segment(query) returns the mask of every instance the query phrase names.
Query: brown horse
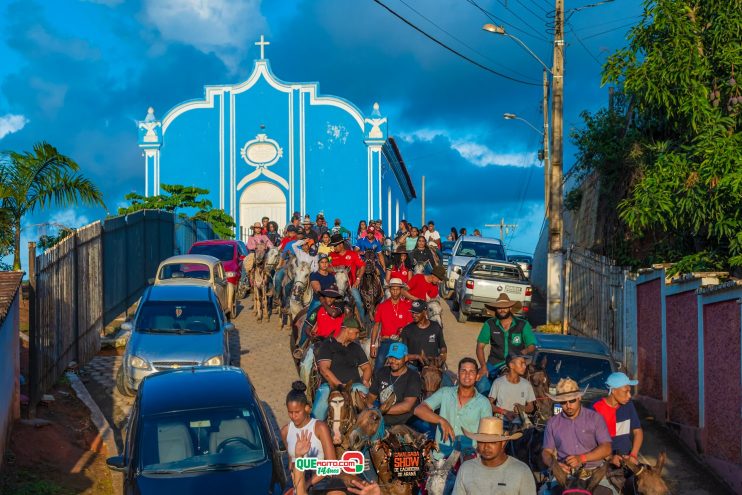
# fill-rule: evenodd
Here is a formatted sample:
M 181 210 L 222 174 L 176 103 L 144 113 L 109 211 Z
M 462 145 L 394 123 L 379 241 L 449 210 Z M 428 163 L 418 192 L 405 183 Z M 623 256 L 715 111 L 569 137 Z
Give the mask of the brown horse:
M 359 285 L 362 302 L 368 319 L 373 320 L 376 307 L 380 303 L 383 296 L 383 290 L 381 277 L 377 268 L 377 257 L 375 252 L 370 250 L 366 250 L 363 256 L 365 265 L 365 269 Z
M 250 277 L 253 289 L 253 311 L 258 321 L 262 321 L 264 317 L 269 321 L 271 312 L 268 306 L 268 294 L 270 277 L 266 267 L 266 254 L 268 249 L 267 244 L 259 243 L 254 252 L 254 257 L 252 261 L 252 269 L 250 272 Z
M 333 444 L 338 448 L 349 433 L 352 427 L 356 426 L 357 418 L 357 412 L 360 399 L 353 399 L 357 394 L 352 394 L 352 382 L 349 382 L 332 390 L 328 398 L 328 412 L 327 423 L 333 435 Z M 349 449 L 345 449 L 337 452 L 338 458 L 344 451 Z
M 445 361 L 443 358 L 439 357 L 430 358 L 425 356 L 424 352 L 420 355 L 422 363 L 422 368 L 420 373 L 422 385 L 423 397 L 427 398 L 439 389 L 441 385 L 444 373 L 448 374 L 451 378 L 453 383 L 456 384 L 456 376 L 450 371 L 444 369 Z
M 621 493 L 629 495 L 637 494 L 644 495 L 665 495 L 669 493 L 669 490 L 661 475 L 666 459 L 666 453 L 661 451 L 654 466 L 644 463 L 634 464 L 622 461 L 621 465 L 623 469 L 617 471 L 618 476 L 613 476 L 609 475 L 609 479 L 616 489 Z M 632 473 L 630 477 L 626 478 L 624 474 L 626 472 Z
M 603 487 L 598 487 L 599 484 L 607 474 L 608 464 L 604 463 L 599 467 L 593 470 L 588 470 L 581 468 L 571 474 L 565 471 L 557 461 L 555 453 L 553 456 L 553 461 L 551 465 L 551 471 L 554 477 L 559 484 L 559 488 L 551 490 L 551 493 L 559 495 L 594 493 L 600 493 L 605 492 L 610 493 L 610 489 Z M 596 492 L 596 489 L 601 491 Z

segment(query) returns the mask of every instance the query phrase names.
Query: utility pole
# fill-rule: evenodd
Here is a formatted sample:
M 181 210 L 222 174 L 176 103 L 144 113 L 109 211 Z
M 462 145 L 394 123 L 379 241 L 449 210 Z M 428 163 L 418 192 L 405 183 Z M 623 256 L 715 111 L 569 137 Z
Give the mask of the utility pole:
M 504 217 L 499 224 L 485 224 L 485 227 L 499 227 L 500 231 L 500 239 L 504 241 L 504 235 L 508 233 L 508 229 L 516 230 L 518 224 L 505 224 Z
M 550 143 L 549 118 L 548 102 L 549 88 L 549 83 L 547 69 L 544 67 L 543 74 L 543 104 L 542 102 L 544 129 L 543 134 L 544 162 L 544 195 L 545 215 L 548 219 L 549 213 L 550 180 L 551 166 Z
M 553 52 L 552 115 L 552 149 L 550 183 L 549 214 L 549 248 L 548 259 L 547 318 L 550 323 L 558 323 L 563 324 L 563 266 L 564 262 L 563 245 L 562 200 L 563 137 L 563 96 L 564 46 L 564 0 L 556 0 L 555 15 L 555 27 Z

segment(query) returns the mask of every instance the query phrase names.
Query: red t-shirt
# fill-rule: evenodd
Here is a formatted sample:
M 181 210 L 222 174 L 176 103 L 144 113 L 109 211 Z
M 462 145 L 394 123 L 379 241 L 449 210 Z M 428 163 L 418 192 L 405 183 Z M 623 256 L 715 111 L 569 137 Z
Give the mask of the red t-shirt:
M 280 244 L 279 251 L 283 251 L 287 243 L 295 239 L 288 236 L 287 236 L 282 239 Z
M 438 296 L 438 285 L 427 282 L 424 274 L 417 274 L 412 277 L 408 284 L 408 292 L 412 295 L 420 299 L 425 300 L 428 298 L 432 299 Z
M 375 314 L 374 321 L 381 324 L 381 330 L 380 334 L 381 338 L 399 335 L 401 331 L 405 326 L 413 321 L 411 310 L 411 301 L 401 297 L 397 304 L 393 304 L 391 299 L 387 299 L 377 306 Z
M 324 307 L 320 307 L 317 313 L 316 333 L 317 337 L 326 338 L 331 335 L 336 338 L 339 336 L 341 330 L 343 319 L 342 315 L 336 318 L 331 317 L 326 311 Z
M 349 282 L 352 286 L 356 279 L 356 270 L 364 266 L 364 264 L 357 252 L 348 250 L 347 249 L 343 255 L 333 252 L 330 254 L 332 262 L 332 266 L 345 266 L 349 267 Z
M 406 266 L 402 265 L 400 266 L 395 266 L 391 268 L 391 278 L 400 278 L 403 282 L 407 283 L 409 274 L 409 270 Z

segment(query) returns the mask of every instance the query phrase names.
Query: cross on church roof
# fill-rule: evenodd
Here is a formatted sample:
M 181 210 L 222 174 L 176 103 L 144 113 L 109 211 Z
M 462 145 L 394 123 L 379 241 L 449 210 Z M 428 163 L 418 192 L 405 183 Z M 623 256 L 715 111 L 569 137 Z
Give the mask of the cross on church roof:
M 261 53 L 260 58 L 261 60 L 265 58 L 264 54 L 265 46 L 270 44 L 270 43 L 264 40 L 264 36 L 262 34 L 260 37 L 260 41 L 255 43 L 255 45 L 260 46 Z

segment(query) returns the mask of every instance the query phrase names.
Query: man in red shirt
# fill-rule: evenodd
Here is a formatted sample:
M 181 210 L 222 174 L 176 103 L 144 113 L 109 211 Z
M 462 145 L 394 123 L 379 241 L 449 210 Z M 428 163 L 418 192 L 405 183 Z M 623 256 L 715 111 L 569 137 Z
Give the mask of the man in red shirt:
M 374 371 L 384 366 L 390 347 L 395 341 L 399 340 L 399 335 L 402 329 L 413 320 L 410 312 L 411 302 L 401 297 L 402 289 L 407 287 L 401 279 L 393 278 L 389 283 L 390 298 L 377 305 L 374 318 L 375 323 L 372 330 L 370 356 L 375 359 Z
M 333 267 L 343 266 L 348 267 L 348 278 L 351 286 L 350 290 L 356 304 L 361 321 L 365 321 L 366 317 L 358 285 L 365 270 L 365 264 L 361 259 L 357 252 L 346 249 L 344 240 L 340 234 L 333 234 L 329 244 L 334 250 L 330 255 Z
M 418 300 L 428 301 L 434 299 L 438 296 L 439 291 L 438 287 L 441 282 L 447 280 L 445 268 L 441 265 L 436 265 L 430 275 L 420 274 L 414 275 L 408 283 L 408 288 L 402 291 L 403 296 L 413 301 Z
M 319 296 L 320 306 L 308 314 L 301 329 L 301 333 L 297 348 L 294 352 L 294 357 L 300 360 L 303 356 L 303 345 L 309 335 L 314 338 L 324 339 L 330 336 L 336 337 L 339 335 L 344 317 L 343 307 L 336 302 L 341 296 L 336 285 L 334 284 L 326 289 L 318 292 Z

